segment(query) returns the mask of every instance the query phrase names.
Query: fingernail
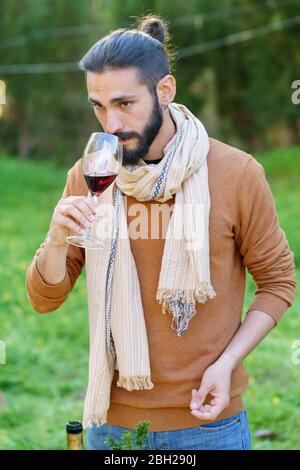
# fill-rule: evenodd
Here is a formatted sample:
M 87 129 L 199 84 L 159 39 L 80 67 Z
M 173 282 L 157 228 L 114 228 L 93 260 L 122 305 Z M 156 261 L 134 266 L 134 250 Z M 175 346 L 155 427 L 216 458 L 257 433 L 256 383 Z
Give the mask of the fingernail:
M 197 409 L 198 405 L 199 404 L 195 401 L 192 401 L 191 404 L 191 408 L 193 409 Z

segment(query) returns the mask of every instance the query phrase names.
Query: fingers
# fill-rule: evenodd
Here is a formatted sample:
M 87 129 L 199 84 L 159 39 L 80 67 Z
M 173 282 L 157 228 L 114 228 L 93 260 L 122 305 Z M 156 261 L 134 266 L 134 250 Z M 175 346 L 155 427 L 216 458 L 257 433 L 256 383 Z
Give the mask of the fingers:
M 192 391 L 192 400 L 190 406 L 191 409 L 197 409 L 202 405 L 205 400 L 206 396 L 208 395 L 209 391 L 207 390 L 202 386 L 198 391 L 194 389 Z
M 57 207 L 59 207 L 73 205 L 74 205 L 84 213 L 88 215 L 89 214 L 96 214 L 97 210 L 97 203 L 92 198 L 84 196 L 71 196 L 62 199 L 58 202 Z
M 225 402 L 223 402 L 220 398 L 219 402 L 217 399 L 214 403 L 207 403 L 203 405 L 198 409 L 196 411 L 195 409 L 191 411 L 191 414 L 197 418 L 203 420 L 215 420 L 219 415 L 225 408 Z
M 89 211 L 89 213 L 92 213 L 96 214 L 97 210 L 97 204 L 94 200 L 94 199 L 88 197 L 84 197 L 82 201 L 87 207 Z
M 192 400 L 190 406 L 191 409 L 197 409 L 199 405 L 198 403 L 197 396 L 197 390 L 193 389 L 192 392 Z
M 60 212 L 60 216 L 68 217 L 72 217 L 76 222 L 84 228 L 88 228 L 93 220 L 95 216 L 89 214 L 87 208 L 83 209 L 82 205 L 78 206 L 74 204 L 75 205 L 69 205 L 61 206 Z
M 84 197 L 73 196 L 63 199 L 61 199 L 55 209 L 54 214 L 54 223 L 65 227 L 74 231 L 78 233 L 82 233 L 89 228 L 91 224 L 94 220 L 97 209 L 96 203 L 90 198 Z
M 191 410 L 191 414 L 199 419 L 204 420 L 215 420 L 222 411 L 228 406 L 228 401 L 224 398 L 226 397 L 209 395 L 209 393 L 201 392 L 201 388 L 198 392 L 193 389 L 192 392 Z
M 220 413 L 225 409 L 228 404 L 225 399 L 225 397 L 212 395 L 210 394 L 211 390 L 203 385 L 202 385 L 198 391 L 194 389 L 192 391 L 192 398 L 190 406 L 191 410 L 191 414 L 199 419 L 204 420 L 215 420 Z
M 78 234 L 83 234 L 85 233 L 85 229 L 79 224 L 70 217 L 62 216 L 64 215 L 58 215 L 56 219 L 56 225 L 59 225 L 69 229 L 70 230 Z

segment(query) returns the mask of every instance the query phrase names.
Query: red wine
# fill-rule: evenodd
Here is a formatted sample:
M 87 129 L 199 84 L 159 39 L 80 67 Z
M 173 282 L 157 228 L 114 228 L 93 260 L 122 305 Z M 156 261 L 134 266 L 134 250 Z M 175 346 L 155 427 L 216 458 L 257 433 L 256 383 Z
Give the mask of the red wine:
M 89 173 L 84 175 L 86 182 L 90 190 L 93 195 L 99 196 L 112 184 L 115 179 L 117 175 L 117 173 L 116 173 L 108 171 L 106 172 L 97 172 Z

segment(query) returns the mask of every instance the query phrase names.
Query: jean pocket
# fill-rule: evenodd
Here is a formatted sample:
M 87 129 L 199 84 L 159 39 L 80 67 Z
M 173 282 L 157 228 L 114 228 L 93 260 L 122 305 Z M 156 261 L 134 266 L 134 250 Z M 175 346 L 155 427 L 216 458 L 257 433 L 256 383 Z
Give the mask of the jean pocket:
M 229 430 L 240 425 L 241 420 L 241 416 L 240 413 L 238 414 L 233 416 L 225 419 L 201 425 L 198 427 L 198 431 L 207 433 L 212 432 L 224 431 Z

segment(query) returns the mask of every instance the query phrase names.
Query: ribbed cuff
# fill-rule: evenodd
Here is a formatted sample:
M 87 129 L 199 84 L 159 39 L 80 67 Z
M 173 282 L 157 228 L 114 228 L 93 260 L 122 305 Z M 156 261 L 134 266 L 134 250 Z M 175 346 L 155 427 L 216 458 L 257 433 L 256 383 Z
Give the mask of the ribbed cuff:
M 32 264 L 29 275 L 31 284 L 36 292 L 42 296 L 51 299 L 56 299 L 60 298 L 64 296 L 69 292 L 71 288 L 71 282 L 67 271 L 65 277 L 60 283 L 53 285 L 46 283 L 38 269 L 37 264 L 37 258 Z
M 256 295 L 253 301 L 247 310 L 246 314 L 253 310 L 259 310 L 264 312 L 270 315 L 274 320 L 277 324 L 278 322 L 290 305 L 287 301 L 275 295 L 270 293 L 264 292 L 265 293 L 260 293 Z

